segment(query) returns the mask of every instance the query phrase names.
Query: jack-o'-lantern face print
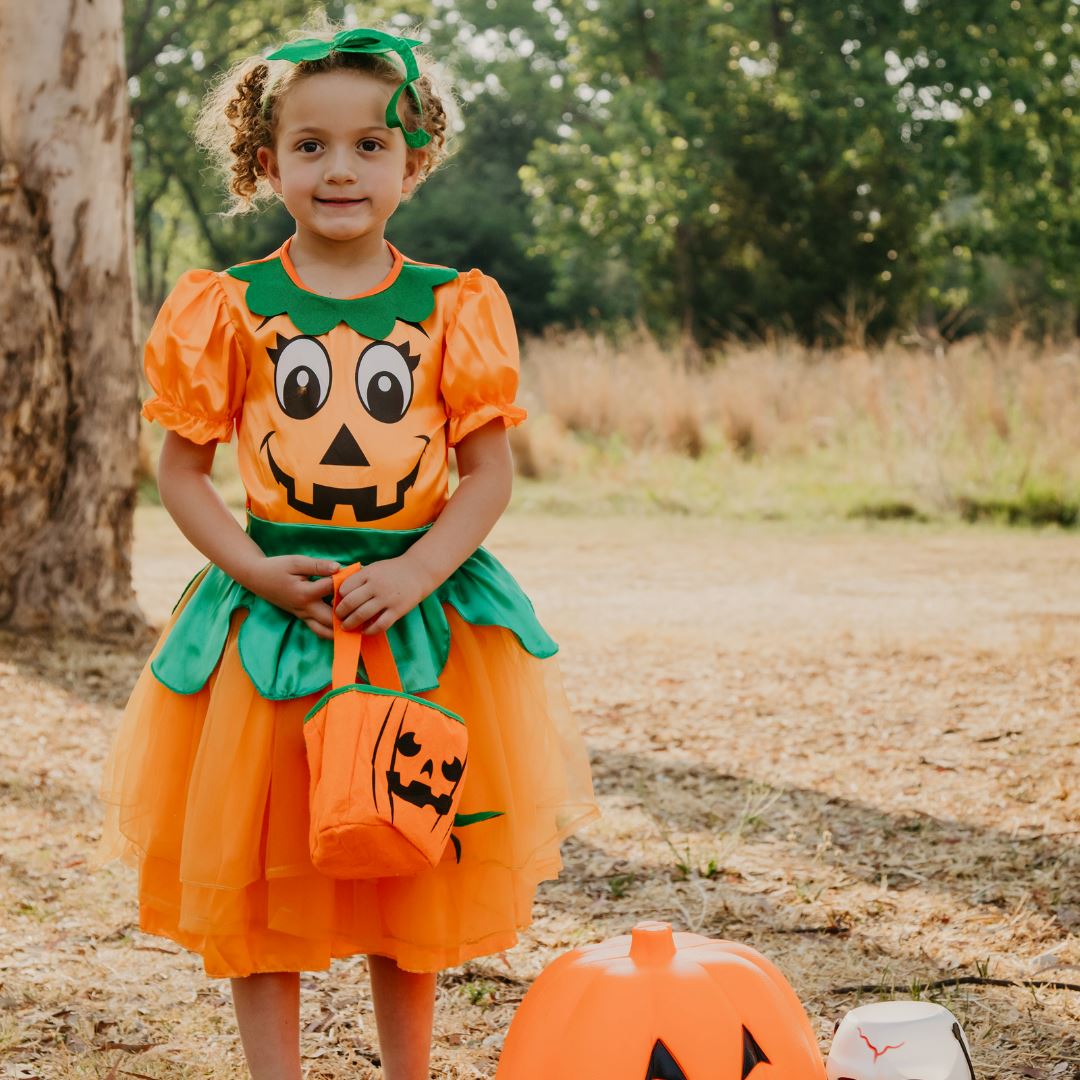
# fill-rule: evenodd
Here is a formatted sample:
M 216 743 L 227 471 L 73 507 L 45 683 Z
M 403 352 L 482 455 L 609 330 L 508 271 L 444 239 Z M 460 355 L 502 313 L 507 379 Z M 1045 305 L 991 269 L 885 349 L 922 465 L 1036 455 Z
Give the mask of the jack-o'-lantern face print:
M 440 847 L 445 844 L 453 824 L 467 765 L 467 733 L 463 724 L 455 720 L 449 721 L 434 708 L 422 708 L 398 698 L 387 712 L 371 753 L 371 793 L 375 810 L 408 835 L 428 837 Z
M 398 513 L 417 478 L 430 438 L 408 423 L 419 356 L 412 354 L 408 342 L 372 341 L 363 346 L 363 339 L 349 335 L 345 340 L 355 345 L 347 355 L 332 355 L 326 339 L 305 335 L 288 337 L 278 333 L 275 347 L 266 349 L 273 366 L 273 387 L 277 407 L 274 426 L 264 436 L 258 449 L 264 453 L 272 475 L 292 508 L 316 520 L 331 521 L 339 507 L 348 507 L 358 523 L 374 522 Z M 341 336 L 330 346 L 339 354 L 343 351 Z
M 430 734 L 417 729 L 418 725 L 405 726 L 404 719 L 394 741 L 386 774 L 386 787 L 391 820 L 395 818 L 397 801 L 402 800 L 422 810 L 427 807 L 434 809 L 436 821 L 450 812 L 454 797 L 464 772 L 465 761 L 451 750 L 448 754 L 444 746 L 425 746 L 424 741 L 435 742 Z

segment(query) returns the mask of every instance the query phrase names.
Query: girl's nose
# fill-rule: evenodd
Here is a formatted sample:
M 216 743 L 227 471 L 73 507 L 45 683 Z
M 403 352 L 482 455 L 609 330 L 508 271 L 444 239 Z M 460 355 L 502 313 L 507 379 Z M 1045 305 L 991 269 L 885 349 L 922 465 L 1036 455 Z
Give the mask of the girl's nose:
M 350 182 L 356 179 L 356 173 L 347 153 L 338 153 L 327 156 L 324 177 L 329 182 Z

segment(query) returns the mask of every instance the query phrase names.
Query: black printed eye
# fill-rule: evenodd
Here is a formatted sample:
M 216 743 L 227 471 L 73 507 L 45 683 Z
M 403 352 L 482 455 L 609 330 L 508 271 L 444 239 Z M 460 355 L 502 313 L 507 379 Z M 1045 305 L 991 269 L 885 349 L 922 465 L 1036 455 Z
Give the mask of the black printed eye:
M 369 345 L 360 356 L 356 372 L 357 391 L 364 407 L 373 418 L 387 424 L 398 422 L 407 412 L 413 393 L 413 381 L 411 369 L 402 351 L 389 343 L 380 341 Z
M 328 355 L 320 342 L 310 337 L 298 337 L 287 342 L 279 349 L 269 351 L 275 363 L 275 392 L 279 404 L 287 416 L 296 419 L 307 419 L 317 413 L 327 399 L 331 383 L 331 367 Z
M 420 747 L 415 738 L 414 733 L 410 732 L 406 732 L 397 739 L 396 746 L 397 752 L 403 756 L 410 757 L 417 755 L 420 751 Z
M 461 760 L 456 757 L 449 762 L 444 762 L 441 766 L 441 770 L 445 779 L 452 782 L 457 782 L 461 778 L 464 766 Z

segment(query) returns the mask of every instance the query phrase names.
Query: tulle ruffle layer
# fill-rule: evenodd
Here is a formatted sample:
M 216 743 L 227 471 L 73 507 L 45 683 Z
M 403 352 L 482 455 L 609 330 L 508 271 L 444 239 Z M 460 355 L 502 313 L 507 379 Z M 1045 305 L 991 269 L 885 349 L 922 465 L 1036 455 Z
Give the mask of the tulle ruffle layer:
M 470 770 L 459 811 L 463 815 L 498 810 L 502 815 L 453 830 L 460 844 L 460 862 L 452 844 L 438 866 L 415 876 L 361 881 L 334 880 L 316 872 L 308 855 L 308 775 L 302 724 L 318 695 L 273 702 L 259 696 L 242 666 L 236 640 L 245 612 L 235 612 L 221 658 L 202 691 L 178 695 L 156 681 L 147 664 L 131 696 L 106 765 L 100 792 L 107 808 L 98 864 L 119 857 L 139 868 L 140 926 L 200 953 L 210 976 L 240 976 L 260 971 L 325 969 L 332 958 L 364 952 L 390 956 L 408 971 L 436 971 L 510 946 L 529 919 L 536 884 L 560 871 L 559 841 L 597 815 L 585 749 L 566 705 L 555 659 L 539 659 L 524 651 L 511 631 L 495 626 L 472 626 L 446 608 L 453 636 L 438 688 L 423 696 L 466 718 L 470 743 Z

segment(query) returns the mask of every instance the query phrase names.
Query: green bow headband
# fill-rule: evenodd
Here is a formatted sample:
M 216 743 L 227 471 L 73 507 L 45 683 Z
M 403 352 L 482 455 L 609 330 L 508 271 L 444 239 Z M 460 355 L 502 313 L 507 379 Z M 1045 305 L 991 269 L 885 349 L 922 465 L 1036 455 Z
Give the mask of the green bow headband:
M 329 41 L 318 39 L 303 39 L 282 46 L 267 56 L 269 60 L 283 59 L 295 63 L 325 59 L 332 52 L 381 55 L 393 52 L 404 66 L 404 80 L 397 88 L 387 106 L 385 119 L 388 127 L 400 127 L 408 147 L 417 149 L 426 145 L 432 137 L 421 127 L 409 132 L 398 115 L 397 106 L 402 92 L 407 88 L 422 116 L 422 101 L 413 83 L 419 78 L 419 69 L 412 49 L 422 42 L 398 37 L 371 28 L 356 28 L 339 32 Z

